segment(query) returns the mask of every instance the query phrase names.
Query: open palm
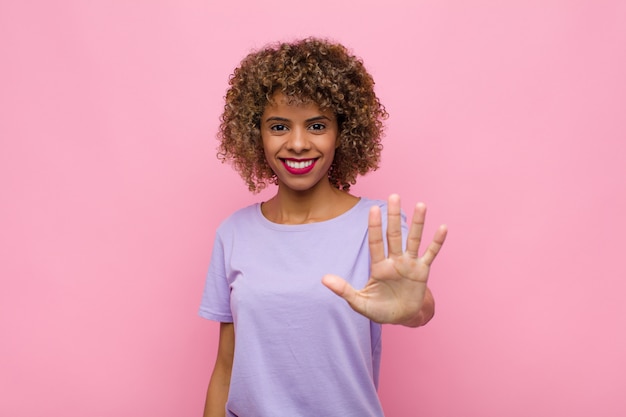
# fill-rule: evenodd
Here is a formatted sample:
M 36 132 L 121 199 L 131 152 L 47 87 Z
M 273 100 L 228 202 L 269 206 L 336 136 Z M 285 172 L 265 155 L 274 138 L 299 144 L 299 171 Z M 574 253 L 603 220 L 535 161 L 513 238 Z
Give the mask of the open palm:
M 370 277 L 364 288 L 360 290 L 355 289 L 343 279 L 335 275 L 324 275 L 322 282 L 335 293 L 346 300 L 354 310 L 376 322 L 416 326 L 426 296 L 429 292 L 427 285 L 431 265 L 444 243 L 448 229 L 444 224 L 438 228 L 432 241 L 420 257 L 419 251 L 425 219 L 426 209 L 424 204 L 418 203 L 415 208 L 404 252 L 402 241 L 400 197 L 392 194 L 388 200 L 388 215 L 387 234 L 388 257 L 385 253 L 380 206 L 375 206 L 370 209 L 368 224 L 371 265 Z

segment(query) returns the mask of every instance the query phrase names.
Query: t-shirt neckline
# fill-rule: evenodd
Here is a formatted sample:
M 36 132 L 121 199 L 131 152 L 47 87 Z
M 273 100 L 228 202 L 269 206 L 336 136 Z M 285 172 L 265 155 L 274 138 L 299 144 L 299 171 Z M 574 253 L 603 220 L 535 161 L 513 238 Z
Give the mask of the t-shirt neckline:
M 260 223 L 269 228 L 277 230 L 282 230 L 297 231 L 321 227 L 331 226 L 342 221 L 344 219 L 349 217 L 368 201 L 368 199 L 364 197 L 359 197 L 359 201 L 352 207 L 336 217 L 330 219 L 317 222 L 298 224 L 283 224 L 272 222 L 263 215 L 260 202 L 254 205 L 256 216 Z

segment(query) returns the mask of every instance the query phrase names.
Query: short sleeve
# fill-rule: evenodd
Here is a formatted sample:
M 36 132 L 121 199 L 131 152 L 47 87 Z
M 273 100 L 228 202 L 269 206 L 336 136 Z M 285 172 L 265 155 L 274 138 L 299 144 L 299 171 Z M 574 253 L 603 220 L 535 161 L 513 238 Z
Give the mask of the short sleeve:
M 228 280 L 228 275 L 226 269 L 226 258 L 224 248 L 224 244 L 218 233 L 213 246 L 213 249 L 199 311 L 200 316 L 207 319 L 223 322 L 233 322 L 233 319 L 230 307 L 230 286 Z

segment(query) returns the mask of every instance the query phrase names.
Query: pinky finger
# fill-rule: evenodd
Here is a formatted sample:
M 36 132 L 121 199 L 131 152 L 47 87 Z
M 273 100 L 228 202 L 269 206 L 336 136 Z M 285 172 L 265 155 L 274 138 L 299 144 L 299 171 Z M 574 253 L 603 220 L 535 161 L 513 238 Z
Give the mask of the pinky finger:
M 421 258 L 426 265 L 430 266 L 434 260 L 441 249 L 445 241 L 447 234 L 448 229 L 446 225 L 441 225 L 436 232 L 432 242 L 429 245 L 426 251 Z

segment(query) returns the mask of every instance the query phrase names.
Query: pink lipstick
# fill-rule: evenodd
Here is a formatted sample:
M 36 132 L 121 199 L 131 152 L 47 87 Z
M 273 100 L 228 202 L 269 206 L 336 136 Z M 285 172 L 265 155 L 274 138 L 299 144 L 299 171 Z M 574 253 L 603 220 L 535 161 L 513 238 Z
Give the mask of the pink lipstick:
M 282 163 L 285 168 L 290 174 L 297 175 L 302 175 L 306 174 L 312 170 L 316 163 L 317 159 L 299 159 L 290 158 L 286 159 L 281 159 Z

